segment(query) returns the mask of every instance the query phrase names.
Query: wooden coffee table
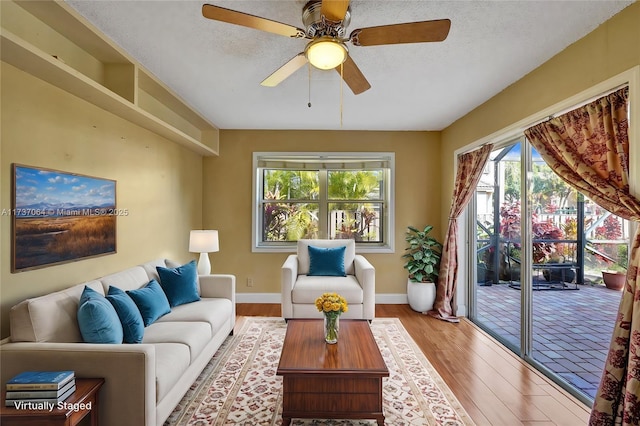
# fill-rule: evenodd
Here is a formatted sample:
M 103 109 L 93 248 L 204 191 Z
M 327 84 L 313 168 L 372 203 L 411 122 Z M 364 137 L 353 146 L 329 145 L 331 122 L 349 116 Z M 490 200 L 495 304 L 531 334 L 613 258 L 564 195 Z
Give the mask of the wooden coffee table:
M 328 344 L 324 341 L 323 320 L 299 320 L 293 319 L 288 321 L 287 329 L 277 373 L 283 377 L 283 425 L 288 426 L 293 418 L 346 419 L 376 419 L 379 426 L 384 424 L 382 389 L 383 378 L 390 375 L 372 333 L 367 320 L 340 320 L 339 340 L 337 344 Z

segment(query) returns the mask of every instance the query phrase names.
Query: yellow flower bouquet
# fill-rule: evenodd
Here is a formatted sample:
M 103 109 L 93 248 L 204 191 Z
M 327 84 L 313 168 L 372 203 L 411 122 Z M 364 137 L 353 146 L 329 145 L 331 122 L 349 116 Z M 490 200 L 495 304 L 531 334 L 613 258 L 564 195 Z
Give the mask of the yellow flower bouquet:
M 316 299 L 315 305 L 319 312 L 324 313 L 324 324 L 325 338 L 326 342 L 332 344 L 337 343 L 339 327 L 339 316 L 344 312 L 348 312 L 348 305 L 345 299 L 337 293 L 325 293 Z

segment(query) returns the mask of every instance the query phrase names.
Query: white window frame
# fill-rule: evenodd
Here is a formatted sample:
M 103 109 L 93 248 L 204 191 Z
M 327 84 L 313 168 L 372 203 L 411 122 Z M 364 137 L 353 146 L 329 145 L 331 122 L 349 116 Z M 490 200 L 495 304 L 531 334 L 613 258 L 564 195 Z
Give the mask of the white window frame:
M 344 160 L 344 162 L 353 163 L 357 162 L 368 163 L 380 161 L 386 163 L 389 170 L 383 191 L 383 201 L 384 205 L 381 231 L 384 240 L 380 243 L 356 243 L 356 251 L 360 253 L 394 253 L 395 193 L 395 153 L 391 152 L 254 152 L 252 163 L 253 176 L 252 181 L 252 252 L 296 252 L 297 242 L 286 242 L 271 243 L 263 242 L 261 237 L 262 223 L 261 198 L 263 175 L 260 170 L 270 167 L 263 167 L 259 165 L 268 162 L 278 163 L 289 159 L 296 162 L 304 161 L 309 164 L 315 163 L 319 164 Z M 321 196 L 318 202 L 328 204 L 326 198 Z

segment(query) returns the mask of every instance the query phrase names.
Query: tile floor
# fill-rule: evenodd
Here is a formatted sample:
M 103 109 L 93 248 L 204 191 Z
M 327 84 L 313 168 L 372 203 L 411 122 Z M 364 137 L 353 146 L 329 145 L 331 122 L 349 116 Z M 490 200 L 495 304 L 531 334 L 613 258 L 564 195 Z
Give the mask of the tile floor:
M 533 358 L 541 363 L 585 394 L 593 398 L 597 389 L 608 350 L 614 323 L 619 306 L 621 292 L 607 289 L 603 286 L 579 285 L 577 290 L 542 290 L 533 292 Z M 498 334 L 518 348 L 520 347 L 520 290 L 512 288 L 507 284 L 495 284 L 491 286 L 477 286 L 478 318 L 487 328 Z

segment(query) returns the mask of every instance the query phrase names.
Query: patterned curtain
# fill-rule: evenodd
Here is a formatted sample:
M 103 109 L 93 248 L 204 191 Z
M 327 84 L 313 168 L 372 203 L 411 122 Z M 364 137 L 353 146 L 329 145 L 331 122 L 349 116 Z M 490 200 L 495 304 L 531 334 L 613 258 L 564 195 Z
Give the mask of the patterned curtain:
M 450 210 L 447 235 L 443 247 L 443 254 L 439 271 L 439 276 L 436 288 L 436 297 L 433 310 L 425 313 L 440 319 L 452 322 L 460 322 L 455 315 L 453 302 L 456 287 L 458 258 L 457 238 L 458 232 L 457 219 L 467 205 L 471 198 L 492 150 L 492 145 L 486 145 L 477 150 L 467 153 L 458 156 L 458 164 L 452 203 Z
M 582 107 L 526 130 L 525 135 L 547 163 L 563 180 L 607 210 L 628 220 L 640 222 L 640 201 L 629 192 L 628 88 L 624 88 Z M 627 275 L 609 351 L 589 421 L 590 426 L 627 425 L 640 425 L 640 309 L 640 227 L 632 241 Z

